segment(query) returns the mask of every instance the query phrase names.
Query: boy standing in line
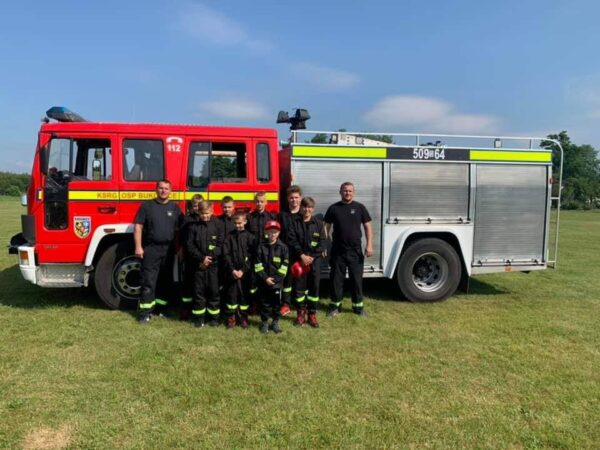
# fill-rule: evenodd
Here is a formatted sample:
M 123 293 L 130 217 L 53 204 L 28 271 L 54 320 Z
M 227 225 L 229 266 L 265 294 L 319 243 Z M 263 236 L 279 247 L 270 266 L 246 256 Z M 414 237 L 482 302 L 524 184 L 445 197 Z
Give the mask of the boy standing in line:
M 246 223 L 246 218 L 244 214 L 240 212 L 233 215 L 233 222 L 235 225 L 235 230 L 231 231 L 225 241 L 223 253 L 225 281 L 223 289 L 226 299 L 227 328 L 234 328 L 236 324 L 236 313 L 239 307 L 240 319 L 240 326 L 245 329 L 248 328 L 249 293 L 251 281 L 251 251 L 254 246 L 254 236 L 245 229 Z
M 300 187 L 296 185 L 291 185 L 286 189 L 286 194 L 288 206 L 288 211 L 280 211 L 280 223 L 282 228 L 280 238 L 284 243 L 290 247 L 289 235 L 294 223 L 300 215 L 300 205 L 302 198 L 302 191 Z M 290 313 L 291 299 L 292 297 L 293 285 L 290 272 L 288 270 L 283 286 L 281 314 L 284 317 Z
M 325 247 L 325 237 L 323 221 L 313 215 L 316 202 L 310 197 L 305 197 L 301 203 L 301 218 L 294 223 L 289 235 L 290 249 L 295 261 L 299 262 L 304 268 L 302 275 L 294 280 L 294 292 L 296 293 L 297 317 L 294 325 L 301 326 L 306 322 L 306 314 L 308 311 L 308 324 L 315 329 L 319 327 L 316 314 L 319 300 L 319 294 L 321 267 L 321 257 Z
M 289 254 L 288 247 L 278 239 L 281 228 L 280 224 L 273 219 L 265 224 L 265 230 L 267 234 L 267 240 L 258 245 L 254 268 L 256 283 L 260 300 L 260 312 L 261 320 L 260 331 L 264 334 L 268 333 L 269 328 L 276 333 L 281 333 L 281 329 L 279 323 L 281 303 L 282 285 L 288 270 L 289 260 Z M 268 323 L 269 315 L 272 319 L 270 327 Z
M 194 266 L 193 279 L 193 291 L 192 314 L 195 326 L 200 328 L 204 326 L 206 314 L 210 326 L 218 326 L 220 306 L 218 287 L 218 260 L 220 256 L 222 243 L 218 225 L 211 219 L 212 213 L 212 206 L 207 202 L 201 202 L 199 210 L 199 216 L 200 220 L 191 224 L 186 244 L 186 248 Z

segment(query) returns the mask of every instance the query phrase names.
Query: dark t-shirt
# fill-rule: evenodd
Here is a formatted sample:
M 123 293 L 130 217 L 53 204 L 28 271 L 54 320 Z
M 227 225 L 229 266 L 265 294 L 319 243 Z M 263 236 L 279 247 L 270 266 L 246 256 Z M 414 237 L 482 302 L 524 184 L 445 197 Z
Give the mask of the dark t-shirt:
M 174 240 L 177 228 L 183 224 L 184 217 L 178 205 L 174 202 L 169 202 L 162 204 L 155 200 L 152 200 L 143 202 L 135 218 L 135 223 L 143 225 L 143 244 L 151 243 L 156 244 L 167 244 Z
M 344 203 L 340 201 L 329 207 L 324 217 L 324 221 L 333 225 L 333 241 L 332 245 L 334 249 L 361 249 L 361 226 L 366 223 L 372 220 L 370 215 L 365 206 L 359 202 L 353 201 L 350 203 Z

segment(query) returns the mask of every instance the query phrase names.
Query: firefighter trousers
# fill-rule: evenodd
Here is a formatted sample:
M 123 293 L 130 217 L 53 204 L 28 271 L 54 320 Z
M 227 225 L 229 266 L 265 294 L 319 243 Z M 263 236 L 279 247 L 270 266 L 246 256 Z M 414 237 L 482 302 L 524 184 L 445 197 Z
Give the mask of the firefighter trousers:
M 319 301 L 320 277 L 320 268 L 321 262 L 320 258 L 316 258 L 313 263 L 311 272 L 300 277 L 294 280 L 295 305 L 298 309 L 302 309 L 306 308 L 309 312 L 316 312 Z
M 331 304 L 340 308 L 342 302 L 344 282 L 347 270 L 348 273 L 351 293 L 352 305 L 355 310 L 363 308 L 363 292 L 362 287 L 364 260 L 364 256 L 360 248 L 355 249 L 345 249 L 333 250 L 330 258 L 331 274 Z
M 283 281 L 282 298 L 282 304 L 286 304 L 290 306 L 291 302 L 293 288 L 293 284 L 291 275 L 291 271 L 288 270 L 285 277 Z
M 192 317 L 194 320 L 205 317 L 205 313 L 210 321 L 219 319 L 220 309 L 219 289 L 218 280 L 218 270 L 216 266 L 212 266 L 207 269 L 199 269 L 194 270 L 193 283 Z
M 139 303 L 139 310 L 141 315 L 149 315 L 165 308 L 169 303 L 169 299 L 172 295 L 173 289 L 172 263 L 174 259 L 174 247 L 169 244 L 149 244 L 144 247 L 144 256 L 142 260 L 141 275 L 141 295 Z
M 236 280 L 230 276 L 226 281 L 222 291 L 225 297 L 224 301 L 226 308 L 226 313 L 230 316 L 235 314 L 238 309 L 241 315 L 248 315 L 250 303 L 250 275 L 248 273 L 240 279 Z
M 263 322 L 268 320 L 270 316 L 273 320 L 277 320 L 280 318 L 280 314 L 282 290 L 280 287 L 271 287 L 264 285 L 260 285 L 258 289 L 258 294 L 260 301 L 260 315 Z

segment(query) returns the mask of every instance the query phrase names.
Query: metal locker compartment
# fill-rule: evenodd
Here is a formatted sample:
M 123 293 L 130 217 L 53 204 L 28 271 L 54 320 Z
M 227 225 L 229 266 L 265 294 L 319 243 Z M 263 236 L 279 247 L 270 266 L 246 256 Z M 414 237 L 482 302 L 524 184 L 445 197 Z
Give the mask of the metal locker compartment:
M 508 261 L 515 262 L 543 262 L 546 216 L 548 172 L 547 166 L 495 164 L 484 165 L 480 164 L 476 169 L 476 179 L 474 254 L 473 263 L 482 265 Z
M 365 205 L 372 218 L 374 256 L 365 259 L 365 272 L 369 271 L 370 265 L 376 270 L 381 270 L 381 232 L 383 168 L 383 162 L 333 161 L 296 160 L 292 163 L 293 183 L 301 186 L 304 196 L 313 197 L 317 203 L 315 212 L 324 214 L 330 205 L 340 201 L 339 189 L 341 184 L 346 181 L 352 182 L 355 187 L 355 200 Z M 363 247 L 365 241 L 363 236 Z

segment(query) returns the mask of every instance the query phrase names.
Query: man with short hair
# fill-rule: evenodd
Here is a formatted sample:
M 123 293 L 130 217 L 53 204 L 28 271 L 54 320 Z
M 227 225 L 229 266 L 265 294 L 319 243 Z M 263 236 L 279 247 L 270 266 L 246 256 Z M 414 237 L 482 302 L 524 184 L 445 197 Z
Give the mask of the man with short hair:
M 176 233 L 183 223 L 183 213 L 177 204 L 168 200 L 171 192 L 171 181 L 162 178 L 156 185 L 156 198 L 142 203 L 135 218 L 134 235 L 135 255 L 142 258 L 142 283 L 138 322 L 142 324 L 148 323 L 155 311 L 159 313 L 165 309 L 168 304 L 167 296 L 173 292 L 172 268 L 170 265 L 174 260 L 175 251 L 174 244 Z M 157 289 L 156 287 L 160 274 L 161 282 Z
M 331 303 L 329 308 L 328 317 L 335 317 L 341 310 L 344 280 L 347 270 L 350 281 L 352 304 L 353 312 L 362 316 L 367 316 L 364 310 L 362 286 L 364 260 L 365 256 L 369 257 L 373 255 L 371 217 L 364 204 L 354 201 L 354 185 L 350 182 L 344 182 L 340 188 L 341 201 L 329 206 L 324 218 L 327 234 L 330 235 L 331 227 L 333 227 L 332 245 L 330 258 L 331 274 Z M 361 225 L 364 230 L 366 241 L 366 247 L 364 253 L 361 247 Z

